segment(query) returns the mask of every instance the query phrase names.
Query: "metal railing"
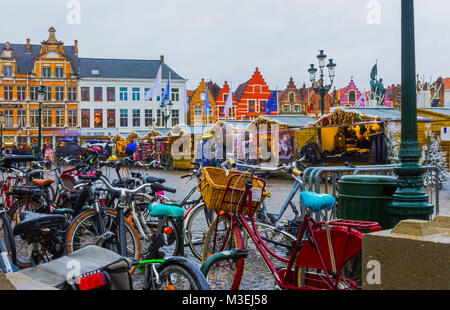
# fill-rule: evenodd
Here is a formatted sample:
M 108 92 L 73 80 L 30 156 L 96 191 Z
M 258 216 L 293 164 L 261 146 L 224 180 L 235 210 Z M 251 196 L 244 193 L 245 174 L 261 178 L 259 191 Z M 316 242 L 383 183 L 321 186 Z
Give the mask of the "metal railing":
M 332 195 L 337 198 L 338 196 L 338 182 L 342 176 L 349 175 L 386 175 L 393 176 L 396 165 L 370 165 L 366 166 L 358 166 L 354 167 L 348 166 L 332 166 L 310 167 L 305 170 L 303 176 L 304 189 L 306 190 L 315 192 L 321 194 L 323 193 Z M 435 171 L 435 182 L 434 186 L 425 187 L 424 189 L 429 195 L 429 202 L 435 206 L 435 215 L 439 215 L 439 177 L 436 167 L 426 166 L 425 169 L 429 171 Z

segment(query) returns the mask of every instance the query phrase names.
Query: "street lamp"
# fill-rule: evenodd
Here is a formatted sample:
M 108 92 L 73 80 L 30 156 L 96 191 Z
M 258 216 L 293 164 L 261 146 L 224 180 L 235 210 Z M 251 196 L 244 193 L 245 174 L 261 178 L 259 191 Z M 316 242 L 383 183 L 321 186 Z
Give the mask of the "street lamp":
M 333 63 L 333 59 L 329 59 L 328 65 L 326 65 L 326 60 L 327 56 L 324 54 L 324 50 L 320 50 L 318 56 L 317 56 L 319 64 L 320 74 L 320 78 L 316 83 L 316 74 L 318 69 L 314 67 L 314 64 L 309 65 L 312 66 L 307 70 L 310 76 L 310 80 L 315 93 L 319 94 L 321 98 L 320 104 L 321 108 L 322 115 L 326 114 L 325 113 L 325 96 L 330 90 L 333 84 L 335 73 L 336 64 Z M 324 85 L 324 68 L 327 67 L 329 75 L 330 81 L 330 85 Z
M 164 101 L 162 102 L 160 106 L 163 110 L 162 111 L 163 114 L 162 117 L 165 123 L 165 127 L 167 130 L 168 126 L 168 120 L 170 119 L 171 113 L 173 106 L 173 104 L 169 98 L 166 98 L 169 100 L 168 103 L 164 103 Z
M 391 220 L 391 226 L 393 227 L 400 221 L 406 219 L 413 219 L 428 220 L 433 211 L 433 205 L 429 204 L 427 194 L 422 190 L 423 186 L 423 175 L 425 170 L 420 164 L 421 153 L 418 141 L 417 112 L 417 105 L 415 55 L 414 7 L 414 0 L 402 0 L 401 5 L 401 34 L 402 32 L 401 47 L 402 96 L 401 115 L 401 145 L 399 155 L 401 164 L 394 170 L 398 178 L 398 188 L 393 196 L 392 202 L 388 204 L 387 212 Z
M 5 120 L 5 116 L 3 112 L 4 111 L 0 111 L 0 151 L 2 154 L 3 150 L 3 127 Z
M 45 87 L 42 84 L 37 92 L 39 105 L 38 114 L 39 114 L 38 119 L 38 155 L 40 159 L 42 156 L 42 104 L 44 100 L 46 91 Z

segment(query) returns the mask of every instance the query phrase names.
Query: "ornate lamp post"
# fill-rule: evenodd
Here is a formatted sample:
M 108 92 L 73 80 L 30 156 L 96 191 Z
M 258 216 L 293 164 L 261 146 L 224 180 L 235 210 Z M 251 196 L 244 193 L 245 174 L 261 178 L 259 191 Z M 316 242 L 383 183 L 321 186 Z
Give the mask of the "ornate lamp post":
M 330 81 L 330 85 L 324 85 L 324 70 L 327 56 L 324 54 L 324 50 L 320 50 L 320 52 L 317 57 L 319 62 L 320 76 L 319 80 L 316 83 L 316 74 L 318 69 L 314 67 L 314 64 L 309 65 L 311 66 L 308 72 L 310 75 L 310 80 L 315 93 L 319 94 L 321 98 L 320 104 L 322 116 L 325 114 L 325 96 L 330 90 L 332 86 L 335 75 L 335 71 L 336 65 L 333 61 L 333 59 L 329 59 L 329 64 L 327 65 Z
M 42 84 L 37 92 L 38 94 L 38 99 L 39 105 L 38 114 L 38 152 L 37 156 L 38 155 L 40 159 L 42 156 L 42 104 L 44 100 L 46 91 L 45 87 Z
M 161 103 L 160 107 L 162 108 L 162 113 L 163 113 L 162 117 L 165 123 L 165 127 L 167 130 L 168 126 L 168 120 L 169 120 L 171 116 L 171 112 L 173 107 L 173 104 L 169 98 L 165 98 L 168 99 L 168 103 Z
M 2 154 L 3 150 L 3 127 L 5 120 L 5 116 L 3 112 L 4 111 L 0 111 L 0 151 Z
M 398 177 L 399 186 L 393 197 L 393 201 L 388 206 L 388 213 L 391 219 L 392 226 L 394 226 L 400 221 L 406 219 L 417 219 L 428 220 L 433 211 L 433 205 L 429 204 L 427 194 L 422 190 L 424 169 L 419 163 L 421 155 L 418 141 L 416 87 L 415 54 L 414 9 L 414 4 L 413 0 L 402 0 L 401 4 L 402 16 L 401 20 L 402 38 L 402 91 L 401 122 L 401 145 L 399 155 L 401 164 L 394 170 Z

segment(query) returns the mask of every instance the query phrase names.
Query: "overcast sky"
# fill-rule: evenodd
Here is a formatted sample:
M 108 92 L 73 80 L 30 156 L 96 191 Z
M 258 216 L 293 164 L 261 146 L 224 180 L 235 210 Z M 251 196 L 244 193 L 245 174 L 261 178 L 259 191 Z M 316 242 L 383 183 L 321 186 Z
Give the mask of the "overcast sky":
M 377 59 L 379 64 L 379 77 L 383 78 L 386 86 L 400 82 L 400 13 L 400 0 L 380 0 L 380 24 L 368 24 L 368 17 L 373 11 L 367 8 L 368 0 L 149 0 L 17 0 L 1 3 L 0 42 L 25 43 L 28 37 L 34 45 L 48 37 L 48 27 L 55 26 L 57 38 L 70 45 L 78 38 L 80 57 L 148 59 L 159 59 L 160 55 L 165 54 L 166 63 L 181 75 L 189 79 L 188 88 L 195 88 L 201 78 L 211 79 L 221 86 L 225 80 L 231 82 L 234 89 L 241 83 L 249 79 L 255 68 L 259 67 L 269 87 L 283 89 L 292 75 L 299 88 L 305 81 L 309 85 L 308 66 L 312 63 L 317 63 L 316 56 L 321 48 L 337 64 L 335 85 L 339 88 L 346 86 L 352 76 L 361 90 L 369 89 L 369 76 L 371 68 Z M 417 73 L 435 79 L 439 76 L 450 76 L 450 32 L 448 20 L 450 9 L 450 0 L 415 0 Z M 72 11 L 66 6 L 71 1 L 78 1 L 81 5 L 81 24 L 69 24 L 66 16 Z

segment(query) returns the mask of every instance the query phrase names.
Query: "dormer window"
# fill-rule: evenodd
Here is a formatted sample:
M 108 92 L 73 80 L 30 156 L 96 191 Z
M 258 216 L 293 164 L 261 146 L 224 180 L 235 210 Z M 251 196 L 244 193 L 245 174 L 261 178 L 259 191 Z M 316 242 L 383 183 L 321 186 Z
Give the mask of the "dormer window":
M 293 103 L 295 100 L 295 95 L 292 91 L 290 94 L 289 92 L 289 102 Z

